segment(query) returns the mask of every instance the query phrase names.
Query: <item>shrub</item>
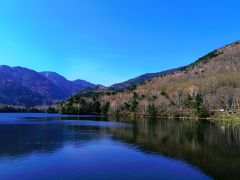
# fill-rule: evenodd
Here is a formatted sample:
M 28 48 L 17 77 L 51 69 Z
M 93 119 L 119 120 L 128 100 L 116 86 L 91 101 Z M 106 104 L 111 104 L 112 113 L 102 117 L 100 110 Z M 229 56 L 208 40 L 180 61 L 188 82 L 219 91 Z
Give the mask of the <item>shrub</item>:
M 153 116 L 153 117 L 157 115 L 157 109 L 154 104 L 150 104 L 152 105 L 148 105 L 147 111 L 148 115 Z

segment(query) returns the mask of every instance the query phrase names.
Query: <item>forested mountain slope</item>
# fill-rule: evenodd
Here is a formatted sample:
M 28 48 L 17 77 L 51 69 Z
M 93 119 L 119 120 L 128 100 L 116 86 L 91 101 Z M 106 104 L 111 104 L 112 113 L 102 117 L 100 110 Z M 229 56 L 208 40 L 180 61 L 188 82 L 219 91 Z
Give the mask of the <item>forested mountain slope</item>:
M 206 117 L 215 114 L 221 109 L 221 111 L 235 112 L 239 110 L 240 106 L 240 42 L 236 42 L 222 48 L 215 50 L 191 64 L 185 67 L 149 80 L 133 89 L 115 93 L 109 92 L 85 94 L 80 94 L 71 98 L 67 101 L 61 104 L 62 111 L 73 113 L 89 112 L 98 113 L 98 112 L 114 114 L 118 113 L 129 114 L 144 114 L 170 116 L 193 116 Z

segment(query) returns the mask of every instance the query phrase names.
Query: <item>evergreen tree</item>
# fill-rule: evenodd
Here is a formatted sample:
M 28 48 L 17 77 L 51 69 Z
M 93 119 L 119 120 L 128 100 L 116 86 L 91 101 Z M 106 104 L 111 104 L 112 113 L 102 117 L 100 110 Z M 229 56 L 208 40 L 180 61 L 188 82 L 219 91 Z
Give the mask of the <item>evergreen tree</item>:
M 104 104 L 102 108 L 102 113 L 104 114 L 108 114 L 110 106 L 110 103 L 108 102 Z
M 157 109 L 155 105 L 154 104 L 150 104 L 150 106 L 149 104 L 147 109 L 148 115 L 153 116 L 153 117 L 157 115 Z

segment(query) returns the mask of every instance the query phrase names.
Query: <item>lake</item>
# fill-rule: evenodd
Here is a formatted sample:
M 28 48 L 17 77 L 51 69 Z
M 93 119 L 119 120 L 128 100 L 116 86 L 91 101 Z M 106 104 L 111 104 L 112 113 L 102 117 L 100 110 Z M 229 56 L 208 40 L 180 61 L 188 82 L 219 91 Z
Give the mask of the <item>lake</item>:
M 20 180 L 30 179 L 122 179 L 202 179 L 239 179 L 240 175 L 240 127 L 237 125 L 223 125 L 197 121 L 161 119 L 156 120 L 148 119 L 139 119 L 135 122 L 122 121 L 118 121 L 104 117 L 88 116 L 66 116 L 43 114 L 0 114 L 0 180 L 22 179 Z

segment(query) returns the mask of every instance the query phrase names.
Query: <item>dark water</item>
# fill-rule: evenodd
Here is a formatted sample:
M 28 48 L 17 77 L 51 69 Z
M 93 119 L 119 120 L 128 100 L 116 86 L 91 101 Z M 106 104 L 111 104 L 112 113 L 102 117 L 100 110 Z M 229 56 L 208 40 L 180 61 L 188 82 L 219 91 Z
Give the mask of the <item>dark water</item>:
M 38 114 L 0 114 L 0 179 L 22 179 L 103 179 L 191 179 L 195 180 L 200 179 L 240 179 L 240 128 L 236 125 L 217 125 L 201 122 L 174 120 L 138 120 L 138 123 L 133 123 L 107 122 L 105 117 L 81 116 L 81 117 Z

